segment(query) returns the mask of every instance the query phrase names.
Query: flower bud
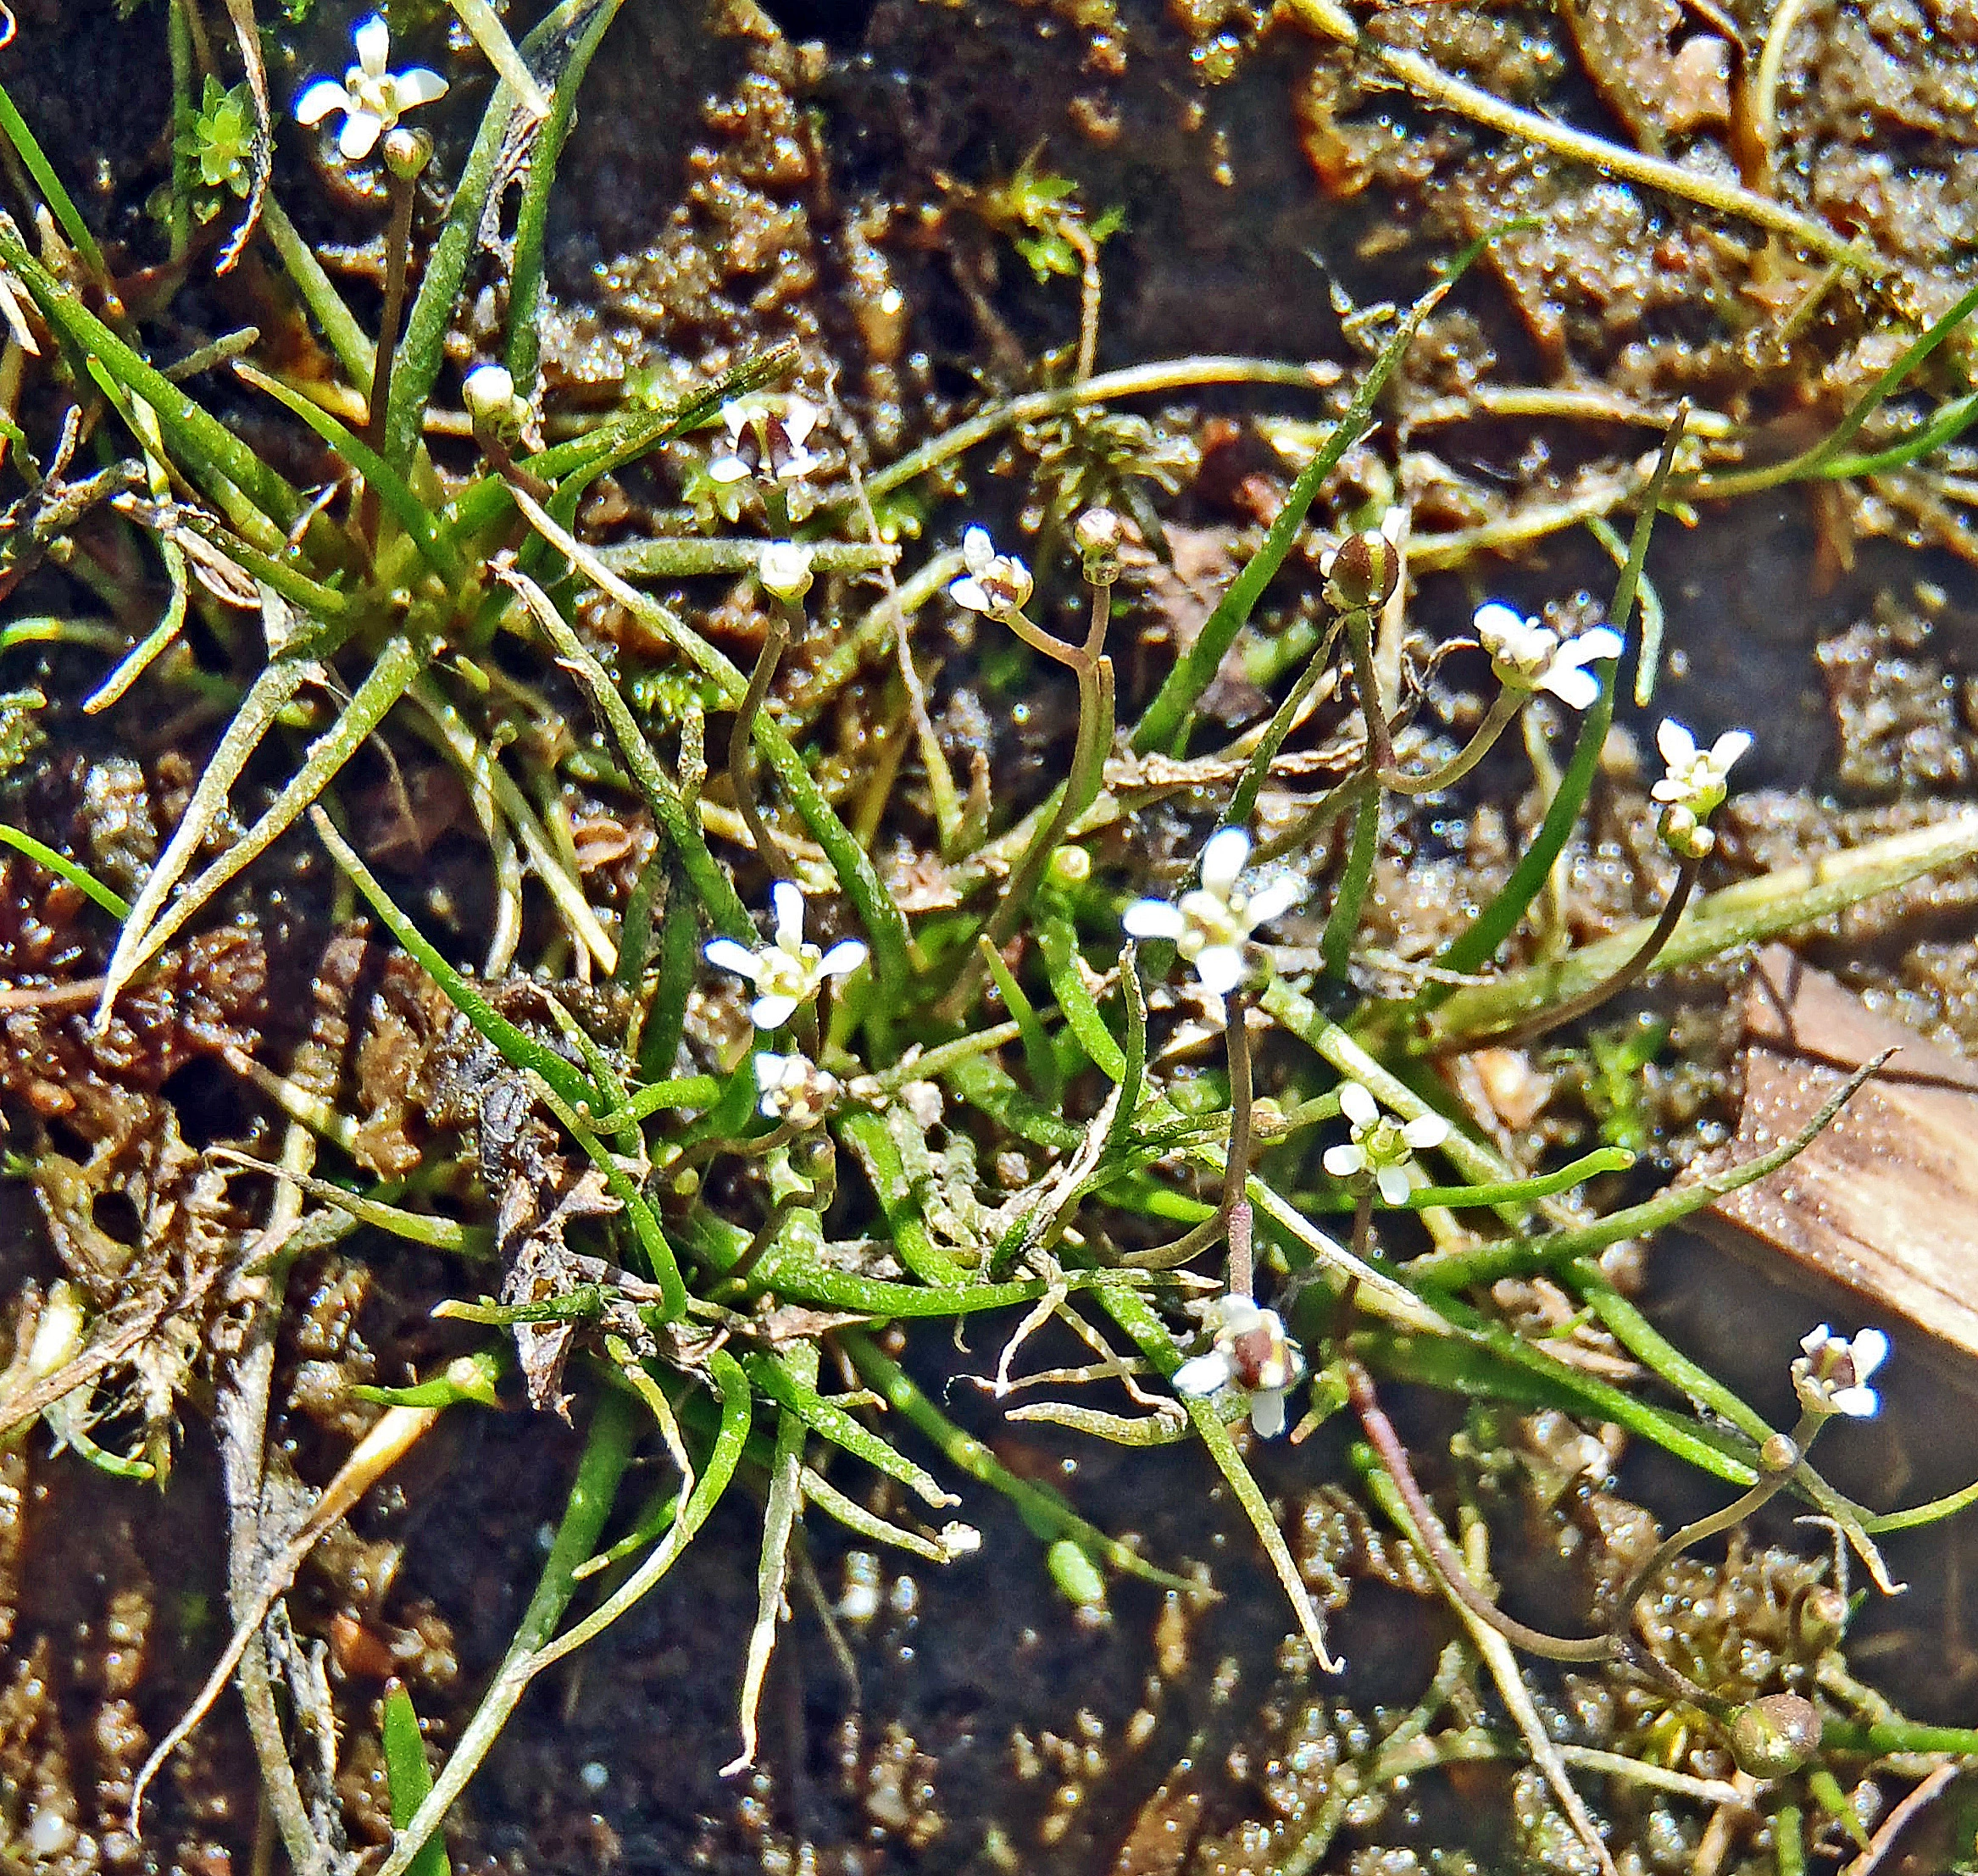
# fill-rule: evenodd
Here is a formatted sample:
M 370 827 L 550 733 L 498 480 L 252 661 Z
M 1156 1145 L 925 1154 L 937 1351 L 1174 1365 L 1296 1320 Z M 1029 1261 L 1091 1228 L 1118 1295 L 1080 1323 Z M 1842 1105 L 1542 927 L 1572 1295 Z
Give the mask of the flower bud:
M 763 547 L 758 564 L 758 577 L 764 588 L 774 597 L 793 603 L 803 598 L 813 584 L 812 565 L 814 551 L 807 545 L 786 541 L 769 542 Z
M 1664 809 L 1659 824 L 1659 834 L 1665 847 L 1680 860 L 1701 861 L 1715 847 L 1715 832 L 1702 823 L 1692 809 L 1678 803 Z
M 482 364 L 467 374 L 463 382 L 463 400 L 470 416 L 475 422 L 503 423 L 512 415 L 515 399 L 515 388 L 511 374 L 499 364 Z
M 1120 516 L 1109 508 L 1100 507 L 1084 510 L 1073 526 L 1073 538 L 1083 561 L 1084 577 L 1092 586 L 1109 586 L 1117 580 L 1120 572 L 1120 548 L 1125 531 Z
M 1380 530 L 1369 529 L 1346 537 L 1325 567 L 1325 595 L 1329 604 L 1340 612 L 1364 611 L 1382 606 L 1394 591 L 1399 578 L 1400 558 L 1395 547 Z
M 382 144 L 382 155 L 388 171 L 401 180 L 411 180 L 422 173 L 434 153 L 434 140 L 428 132 L 395 126 L 386 133 Z
M 1061 888 L 1075 887 L 1086 882 L 1092 875 L 1092 858 L 1087 848 L 1074 843 L 1069 843 L 1053 849 L 1048 865 L 1048 877 L 1050 883 Z
M 1766 1474 L 1775 1475 L 1791 1473 L 1799 1463 L 1803 1455 L 1797 1444 L 1786 1434 L 1772 1433 L 1761 1446 L 1758 1455 L 1760 1466 Z
M 1736 1710 L 1730 1729 L 1731 1751 L 1738 1769 L 1756 1779 L 1785 1778 L 1802 1768 L 1819 1750 L 1823 1726 L 1816 1708 L 1803 1696 L 1778 1692 L 1747 1703 Z
M 1818 1585 L 1809 1588 L 1799 1600 L 1793 1612 L 1796 1639 L 1800 1648 L 1809 1656 L 1820 1655 L 1838 1644 L 1845 1632 L 1849 1612 L 1848 1598 L 1832 1585 Z

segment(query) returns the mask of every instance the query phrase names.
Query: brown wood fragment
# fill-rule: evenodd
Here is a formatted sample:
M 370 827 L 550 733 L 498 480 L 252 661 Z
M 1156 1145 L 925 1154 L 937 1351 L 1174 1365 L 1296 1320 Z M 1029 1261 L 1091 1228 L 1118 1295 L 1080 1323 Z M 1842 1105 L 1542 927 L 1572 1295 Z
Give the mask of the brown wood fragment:
M 1781 1257 L 1845 1286 L 1879 1319 L 1899 1317 L 1967 1354 L 1978 1355 L 1978 1064 L 1932 1046 L 1903 1026 L 1875 1013 L 1832 978 L 1806 965 L 1783 946 L 1763 951 L 1747 993 L 1744 1102 L 1736 1142 L 1695 1171 L 1700 1174 L 1757 1156 L 1803 1129 L 1852 1070 L 1888 1047 L 1901 1051 L 1814 1143 L 1781 1171 L 1719 1200 L 1699 1217 L 1734 1249 L 1776 1268 Z

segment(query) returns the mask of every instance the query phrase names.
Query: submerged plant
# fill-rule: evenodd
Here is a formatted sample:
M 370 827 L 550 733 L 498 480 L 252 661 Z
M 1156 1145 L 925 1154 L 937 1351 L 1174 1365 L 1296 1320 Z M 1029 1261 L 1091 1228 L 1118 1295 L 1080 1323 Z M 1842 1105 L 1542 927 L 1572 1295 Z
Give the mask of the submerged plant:
M 263 1627 L 311 1545 L 445 1414 L 486 1407 L 511 1367 L 524 1394 L 584 1424 L 586 1449 L 542 1579 L 477 1710 L 429 1787 L 417 1719 L 383 1709 L 397 1834 L 385 1876 L 424 1855 L 531 1681 L 612 1624 L 670 1571 L 726 1495 L 761 1507 L 756 1618 L 742 1657 L 739 1757 L 753 1762 L 757 1711 L 808 1518 L 829 1518 L 862 1542 L 953 1564 L 977 1549 L 975 1527 L 936 1518 L 964 1483 L 1006 1496 L 1081 1612 L 1103 1607 L 1109 1574 L 1193 1592 L 1185 1559 L 1145 1557 L 963 1431 L 897 1358 L 895 1330 L 1020 1310 L 992 1379 L 1000 1398 L 1028 1338 L 1051 1325 L 1079 1340 L 1092 1363 L 1013 1412 L 1126 1444 L 1196 1438 L 1243 1512 L 1320 1670 L 1352 1646 L 1353 1612 L 1329 1625 L 1270 1501 L 1249 1468 L 1239 1423 L 1267 1439 L 1350 1406 L 1362 1503 L 1390 1516 L 1500 1682 L 1522 1687 L 1511 1651 L 1597 1666 L 1717 1729 L 1754 1778 L 1857 1749 L 1853 1722 L 1798 1685 L 1736 1701 L 1628 1632 L 1648 1577 L 1790 1490 L 1817 1508 L 1885 1585 L 1873 1518 L 1831 1489 L 1807 1461 L 1823 1424 L 1873 1413 L 1881 1332 L 1806 1337 L 1793 1378 L 1803 1422 L 1782 1435 L 1664 1340 L 1594 1260 L 1779 1166 L 1813 1130 L 1751 1162 L 1628 1203 L 1600 1181 L 1634 1163 L 1614 1147 L 1514 1163 L 1420 1059 L 1510 1049 L 1620 997 L 1653 972 L 1735 952 L 1978 851 L 1969 817 L 1844 858 L 1703 893 L 1711 821 L 1750 739 L 1659 736 L 1669 773 L 1618 811 L 1655 817 L 1659 912 L 1611 938 L 1499 969 L 1584 822 L 1652 526 L 1675 473 L 1686 415 L 1634 486 L 1636 537 L 1604 624 L 1566 638 L 1501 602 L 1424 655 L 1408 636 L 1410 519 L 1404 499 L 1314 509 L 1463 262 L 1429 288 L 1330 407 L 1325 436 L 1131 728 L 1119 734 L 1131 588 L 1156 557 L 1154 530 L 1131 512 L 1047 502 L 1025 560 L 970 516 L 883 603 L 854 608 L 858 577 L 894 577 L 869 500 L 996 427 L 972 419 L 864 482 L 842 472 L 866 452 L 808 359 L 768 351 L 664 408 L 632 397 L 600 418 L 537 369 L 547 196 L 580 88 L 616 0 L 568 0 L 515 47 L 486 8 L 461 8 L 500 77 L 428 244 L 413 212 L 433 142 L 399 121 L 447 82 L 421 66 L 394 70 L 380 16 L 354 30 L 357 64 L 296 100 L 305 127 L 336 121 L 347 162 L 384 158 L 386 291 L 368 330 L 282 212 L 279 187 L 247 236 L 307 307 L 341 377 L 303 381 L 258 333 L 194 370 L 127 312 L 87 229 L 25 126 L 7 130 L 48 211 L 36 242 L 0 218 L 0 274 L 27 371 L 66 413 L 36 463 L 8 421 L 26 491 L 8 512 L 7 591 L 47 558 L 103 583 L 142 552 L 158 570 L 71 642 L 113 668 L 88 708 L 188 688 L 226 722 L 160 841 L 106 885 L 99 857 L 8 828 L 8 878 L 57 882 L 22 931 L 87 915 L 59 982 L 9 989 L 7 1012 L 76 1078 L 174 1027 L 154 1084 L 203 1055 L 273 1104 L 280 1161 L 195 1148 L 161 1127 L 136 1198 L 124 1179 L 126 1136 L 48 1074 L 25 1084 L 37 1198 L 72 1275 L 17 1317 L 4 1432 L 41 1425 L 92 1464 L 163 1477 L 186 1400 L 218 1396 L 234 1463 L 230 1606 L 237 1622 L 203 1703 L 238 1672 L 270 1810 L 298 1868 L 316 1832 L 275 1686 L 300 1651 L 270 1651 Z M 1742 1495 L 1684 1529 L 1577 1638 L 1552 1636 L 1503 1615 L 1379 1403 L 1388 1377 L 1552 1408 L 1656 1444 Z M 264 1533 L 260 1466 L 290 1246 L 394 1234 L 452 1259 L 440 1314 L 483 1339 L 434 1374 L 355 1397 L 376 1412 L 301 1532 Z M 1367 939 L 1378 874 L 1403 818 L 1479 769 L 1541 692 L 1576 713 L 1572 750 L 1553 774 L 1536 712 L 1524 717 L 1544 817 L 1499 891 L 1415 957 L 1396 959 Z M 336 869 L 339 916 L 362 897 L 392 968 L 384 1091 L 345 1074 L 365 941 L 347 924 L 319 974 L 320 1007 L 291 1060 L 236 1024 L 234 885 L 291 833 L 311 835 Z M 1074 707 L 1041 786 L 975 751 L 965 802 L 915 662 L 913 610 L 947 597 Z M 1263 722 L 1209 749 L 1209 694 L 1267 588 L 1295 552 L 1321 570 Z M 442 888 L 401 905 L 379 871 L 426 835 L 414 787 L 440 771 L 467 807 L 493 910 L 474 931 Z M 1087 219 L 1034 159 L 975 204 L 1041 276 L 1078 270 L 1091 286 L 1109 222 Z M 690 432 L 682 503 L 701 530 L 594 544 L 586 499 L 602 481 Z M 1515 1319 L 1497 1286 L 1540 1276 L 1684 1406 L 1665 1407 L 1562 1356 L 1564 1337 Z M 251 197 L 258 154 L 241 89 L 208 82 L 181 183 Z M 1434 662 L 1482 647 L 1494 686 L 1455 755 L 1424 735 Z M 892 719 L 831 754 L 817 726 L 874 646 L 898 654 Z M 486 333 L 468 269 L 526 148 L 503 331 Z M 1091 375 L 1095 286 L 1074 383 L 1007 424 L 1147 389 Z M 93 1198 L 142 1202 L 145 1230 L 120 1260 L 97 1246 Z M 197 381 L 221 366 L 281 430 L 279 452 Z M 650 584 L 726 582 L 716 619 L 653 597 Z M 350 785 L 360 752 L 384 751 L 386 830 Z M 902 750 L 918 750 L 939 852 L 921 852 Z M 669 1488 L 636 1512 L 617 1506 L 636 1447 Z M 41 692 L 10 691 L 7 760 L 19 760 Z M 159 1744 L 131 1795 L 131 1819 L 201 1705 Z M 1566 1781 L 1536 1722 L 1525 1746 Z M 106 461 L 73 469 L 86 425 Z

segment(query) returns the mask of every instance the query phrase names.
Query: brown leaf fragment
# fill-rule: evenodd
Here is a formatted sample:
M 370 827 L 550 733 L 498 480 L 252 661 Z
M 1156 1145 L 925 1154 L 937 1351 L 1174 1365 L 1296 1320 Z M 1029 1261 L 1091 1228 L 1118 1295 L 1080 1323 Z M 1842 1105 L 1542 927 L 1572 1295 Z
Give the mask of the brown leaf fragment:
M 1668 138 L 1729 120 L 1731 46 L 1720 36 L 1697 33 L 1678 40 L 1676 36 L 1692 23 L 1688 11 L 1675 0 L 1572 0 L 1564 9 L 1585 67 L 1607 103 L 1643 149 L 1661 154 Z
M 1964 1352 L 1978 1355 L 1978 1067 L 1872 1011 L 1839 983 L 1776 945 L 1761 952 L 1746 996 L 1745 1096 L 1736 1142 L 1691 1169 L 1694 1178 L 1762 1153 L 1803 1129 L 1854 1068 L 1891 1046 L 1900 1052 L 1808 1148 L 1779 1172 L 1719 1200 L 1702 1217 L 1730 1246 L 1786 1276 L 1781 1260 L 1832 1279 L 1886 1316 L 1892 1313 Z

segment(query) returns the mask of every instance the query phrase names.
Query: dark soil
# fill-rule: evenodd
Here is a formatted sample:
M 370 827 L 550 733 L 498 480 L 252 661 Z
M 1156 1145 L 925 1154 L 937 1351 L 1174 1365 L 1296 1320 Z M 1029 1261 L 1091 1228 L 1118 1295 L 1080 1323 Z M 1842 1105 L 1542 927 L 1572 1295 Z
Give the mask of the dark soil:
M 1420 536 L 1479 527 L 1625 479 L 1681 395 L 1756 430 L 1773 457 L 1822 435 L 1886 362 L 1893 315 L 1938 312 L 1959 290 L 1978 223 L 1978 23 L 1956 0 L 1819 1 L 1792 42 L 1779 99 L 1778 192 L 1875 242 L 1902 264 L 1901 288 L 1829 291 L 1789 345 L 1773 341 L 1819 271 L 1747 226 L 1650 197 L 1374 84 L 1336 49 L 1252 0 L 628 1 L 564 160 L 543 361 L 553 413 L 615 405 L 632 388 L 693 381 L 792 338 L 800 382 L 836 396 L 869 469 L 1032 381 L 1047 354 L 1062 374 L 1076 345 L 1079 284 L 1034 278 L 998 223 L 995 197 L 1032 153 L 1086 208 L 1125 210 L 1103 253 L 1102 369 L 1199 352 L 1335 362 L 1348 377 L 1366 358 L 1355 307 L 1412 299 L 1434 262 L 1514 214 L 1544 224 L 1482 263 L 1439 310 L 1326 496 L 1327 525 L 1400 490 Z M 1254 1451 L 1350 1665 L 1341 1683 L 1286 1665 L 1285 1607 L 1242 1518 L 1192 1446 L 1152 1453 L 1042 1437 L 1002 1419 L 968 1382 L 1002 1345 L 991 1323 L 958 1355 L 936 1332 L 913 1336 L 909 1366 L 1000 1457 L 1220 1599 L 1114 1584 L 1106 1611 L 1075 1611 L 1052 1587 L 1041 1548 L 1004 1501 L 971 1491 L 962 1512 L 985 1535 L 981 1554 L 945 1571 L 880 1561 L 814 1532 L 765 1706 L 756 1772 L 724 1782 L 754 1598 L 754 1508 L 736 1495 L 657 1595 L 526 1702 L 456 1817 L 456 1868 L 512 1870 L 1118 1871 L 1124 1876 L 1282 1868 L 1333 1791 L 1338 1764 L 1413 1706 L 1455 1630 L 1411 1556 L 1342 1490 L 1351 1477 L 1343 1435 Z M 1667 673 L 1653 713 L 1759 731 L 1714 863 L 1718 882 L 1925 819 L 1978 792 L 1978 539 L 1969 451 L 1940 452 L 1925 469 L 1703 507 L 1694 526 L 1664 525 L 1649 568 L 1668 615 Z M 259 1869 L 272 1851 L 252 1756 L 226 1701 L 162 1780 L 142 1846 L 121 1831 L 129 1782 L 225 1639 L 225 1511 L 205 1418 L 232 1303 L 216 1289 L 215 1346 L 178 1350 L 165 1492 L 93 1473 L 35 1432 L 0 1458 L 0 1829 L 11 1868 Z M 9 1011 L 4 1036 L 7 1124 L 83 1164 L 107 1138 L 150 1142 L 142 1174 L 90 1186 L 65 1238 L 18 1182 L 0 1185 L 0 1286 L 9 1296 L 69 1273 L 106 1309 L 128 1293 L 127 1264 L 152 1207 L 186 1201 L 196 1152 L 217 1141 L 267 1153 L 278 1123 L 224 1066 L 238 1043 L 277 1063 L 322 1022 L 328 882 L 303 842 L 285 844 L 114 1047 L 86 1045 L 79 1018 Z M 449 1413 L 440 1433 L 323 1548 L 289 1601 L 299 1648 L 320 1650 L 342 1732 L 337 1783 L 354 1841 L 386 1836 L 377 1697 L 387 1671 L 405 1681 L 442 1749 L 512 1635 L 561 1511 L 576 1442 L 538 1413 Z M 1179 391 L 1136 406 L 1144 426 L 1097 461 L 1089 440 L 1048 425 L 1008 435 L 919 487 L 895 519 L 948 544 L 964 519 L 1014 537 L 1070 490 L 1152 498 L 1176 560 L 1243 553 L 1290 479 L 1276 441 L 1321 400 L 1270 390 Z M 1737 132 L 1709 81 L 1715 9 L 1612 0 L 1579 21 L 1542 6 L 1395 7 L 1371 28 L 1504 97 L 1731 175 Z M 23 0 L 10 91 L 108 241 L 135 268 L 158 247 L 139 210 L 164 172 L 163 14 Z M 50 741 L 7 786 L 6 818 L 69 844 L 127 891 L 181 808 L 219 719 L 202 704 L 86 720 L 69 706 L 102 674 L 93 652 L 11 649 L 4 685 L 47 691 Z M 276 1464 L 320 1483 L 359 1425 L 346 1385 L 402 1383 L 469 1343 L 431 1304 L 459 1288 L 456 1272 L 361 1234 L 292 1276 L 269 1436 Z M 1544 1428 L 1504 1424 L 1509 1475 L 1479 1486 L 1525 1606 L 1571 1629 L 1601 1569 L 1651 1504 L 1664 1528 L 1714 1501 L 1674 1466 L 1636 1459 L 1603 1491 L 1541 1506 Z M 1326 1869 L 1573 1869 L 1542 1796 L 1511 1762 L 1432 1773 L 1347 1808 Z M 1944 1042 L 1978 1050 L 1978 879 L 1936 880 L 1836 922 L 1806 947 L 1883 1007 Z M 1397 826 L 1369 908 L 1370 941 L 1420 958 L 1503 879 L 1536 814 L 1521 757 L 1481 770 L 1475 800 Z M 1069 688 L 976 654 L 946 608 L 918 624 L 922 663 L 942 663 L 932 706 L 957 771 L 980 749 L 1014 814 L 1060 774 Z M 1978 1720 L 1966 1526 L 1891 1546 L 1916 1589 L 1874 1609 L 1856 1659 L 1917 1718 Z M 1820 1306 L 1684 1243 L 1649 1261 L 1658 1320 L 1762 1411 L 1784 1418 L 1791 1345 Z M 1734 1126 L 1736 964 L 1679 978 L 1612 1015 L 1673 1024 L 1673 1044 L 1642 1081 L 1640 1123 L 1659 1179 Z M 1825 1456 L 1842 1487 L 1879 1505 L 1948 1490 L 1978 1468 L 1978 1440 L 1937 1385 L 1897 1366 L 1892 1414 Z M 1611 588 L 1613 565 L 1581 529 L 1424 570 L 1414 625 L 1445 635 L 1487 593 L 1590 615 Z M 1621 731 L 1586 842 L 1574 850 L 1563 917 L 1576 938 L 1653 908 L 1640 758 L 1654 714 Z M 102 969 L 101 921 L 4 860 L 0 980 L 79 981 Z M 449 797 L 399 858 L 395 878 L 431 929 L 469 956 L 484 941 L 488 888 Z M 286 136 L 278 188 L 361 301 L 377 275 L 375 212 L 314 180 Z M 1759 1535 L 1782 1546 L 1699 1578 L 1683 1623 L 1789 1600 L 1824 1540 L 1773 1518 Z M 1636 1861 L 1624 1868 L 1689 1868 L 1708 1811 L 1586 1781 Z M 669 451 L 600 489 L 586 525 L 599 539 L 678 523 L 688 452 Z M 1232 723 L 1268 707 L 1273 641 L 1311 616 L 1308 565 L 1240 642 L 1219 690 Z M 1166 669 L 1183 610 L 1144 569 L 1120 715 L 1129 721 Z M 186 346 L 283 303 L 252 265 L 230 283 L 193 285 L 174 303 Z M 1561 1065 L 1557 1102 L 1515 1136 L 1531 1147 L 1578 1147 L 1607 1115 L 1583 1058 Z M 1482 386 L 1607 391 L 1634 421 L 1491 415 Z M 876 667 L 842 692 L 819 742 L 854 771 L 888 702 Z M 342 62 L 342 10 L 273 36 L 275 91 Z M 1142 883 L 1180 841 L 1192 803 L 1153 809 L 1100 857 Z M 1443 1455 L 1464 1423 L 1442 1396 L 1401 1392 L 1396 1411 L 1418 1451 Z M 897 877 L 927 854 L 931 822 L 917 771 L 886 837 Z M 1583 1744 L 1627 1734 L 1583 1687 L 1540 1677 Z M 499 330 L 496 270 L 454 337 L 464 364 Z M 1475 708 L 1481 663 L 1443 669 L 1433 701 L 1458 722 Z M 460 118 L 442 136 L 441 173 L 483 93 L 457 58 Z M 711 589 L 683 593 L 697 618 L 739 633 L 746 623 Z M 399 778 L 368 754 L 349 791 L 360 808 Z M 1771 1867 L 1742 1825 L 1714 1866 Z M 815 1607 L 835 1607 L 857 1677 L 848 1685 Z M 80 583 L 53 574 L 32 606 L 84 605 Z M 1755 3 L 1731 9 L 1754 62 L 1767 20 Z M 246 1233 L 253 1191 L 238 1187 L 213 1229 Z M 1953 1844 L 1917 1834 L 1910 1868 L 1944 1868 Z M 375 1111 L 378 1152 L 423 1117 Z

